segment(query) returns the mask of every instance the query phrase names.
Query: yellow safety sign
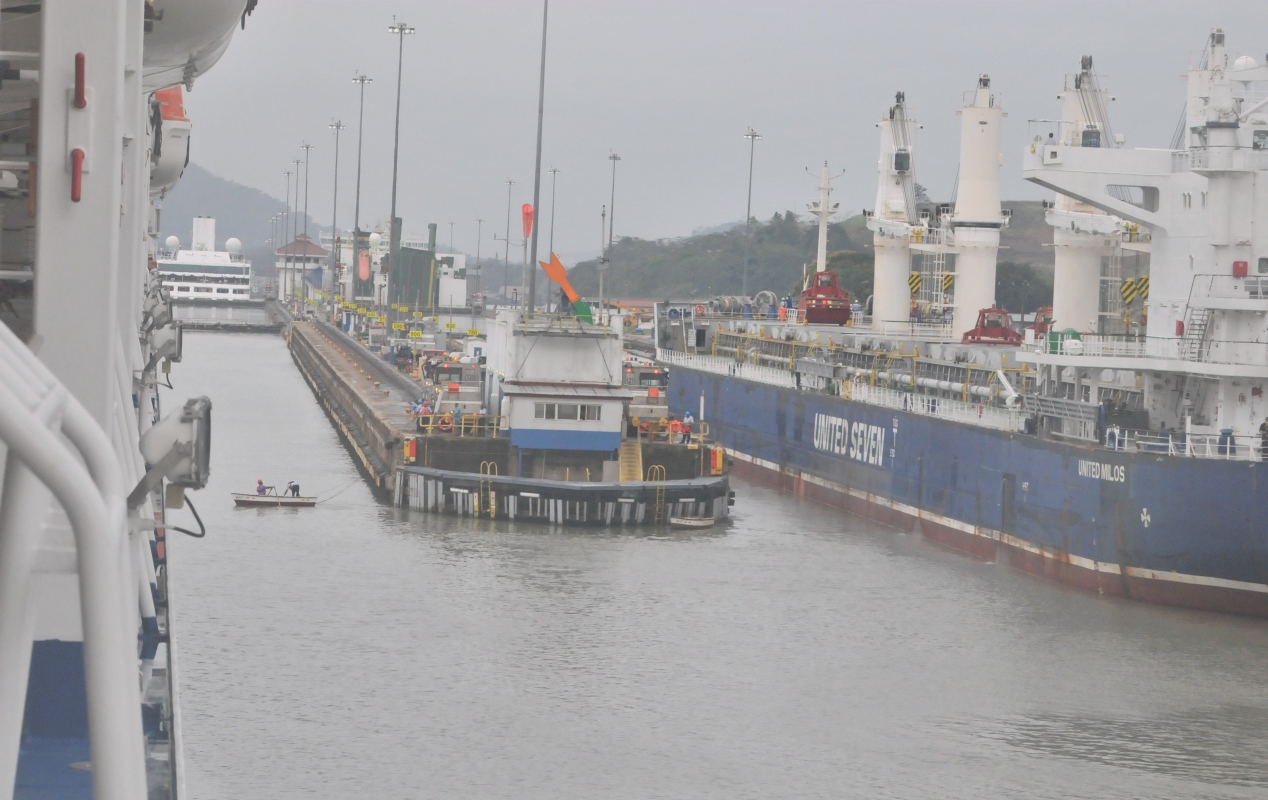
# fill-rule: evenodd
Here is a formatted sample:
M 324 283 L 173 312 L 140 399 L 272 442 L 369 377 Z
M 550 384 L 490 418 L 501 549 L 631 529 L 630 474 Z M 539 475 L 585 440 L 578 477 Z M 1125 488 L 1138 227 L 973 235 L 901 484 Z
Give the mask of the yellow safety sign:
M 1125 304 L 1130 304 L 1137 298 L 1138 288 L 1135 279 L 1131 278 L 1127 278 L 1122 283 L 1120 289 L 1120 294 Z
M 478 336 L 480 333 L 479 329 L 470 328 L 466 331 L 468 336 Z
M 420 339 L 424 336 L 421 330 L 410 330 L 407 338 Z
M 912 272 L 909 277 L 908 282 L 911 293 L 914 294 L 919 291 L 922 285 L 922 278 L 920 272 Z
M 414 311 L 413 313 L 413 317 L 417 319 L 422 319 L 424 316 L 423 312 L 418 311 Z
M 392 322 L 392 330 L 404 330 L 406 326 L 403 322 Z
M 954 278 L 954 273 L 948 273 L 943 273 L 942 284 L 943 293 L 950 291 L 952 287 Z
M 450 322 L 445 324 L 445 328 L 449 330 L 452 330 L 457 328 L 457 327 L 456 323 L 452 322 Z
M 1137 280 L 1136 287 L 1138 296 L 1143 299 L 1148 299 L 1149 293 L 1150 280 L 1148 276 L 1142 276 Z

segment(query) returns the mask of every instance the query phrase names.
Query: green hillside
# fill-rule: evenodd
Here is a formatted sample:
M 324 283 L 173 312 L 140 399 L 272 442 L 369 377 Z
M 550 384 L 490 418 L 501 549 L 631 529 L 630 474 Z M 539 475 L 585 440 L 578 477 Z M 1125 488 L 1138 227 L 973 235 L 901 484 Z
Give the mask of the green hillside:
M 745 245 L 744 228 L 740 227 L 685 238 L 650 241 L 629 237 L 619 240 L 609 253 L 610 263 L 605 279 L 605 294 L 614 298 L 702 298 L 741 293 Z M 1043 222 L 1043 209 L 1039 202 L 1006 202 L 1013 219 L 1002 235 L 997 291 L 1000 302 L 1012 311 L 1029 311 L 1051 302 L 1052 247 L 1052 229 Z M 798 292 L 804 266 L 814 267 L 818 228 L 789 211 L 752 224 L 749 248 L 749 293 L 768 289 L 782 296 Z M 866 229 L 864 216 L 858 215 L 828 226 L 829 268 L 838 273 L 842 283 L 855 297 L 865 298 L 871 293 L 872 271 L 871 233 Z M 570 272 L 570 280 L 581 294 L 594 298 L 598 291 L 597 259 L 578 264 Z

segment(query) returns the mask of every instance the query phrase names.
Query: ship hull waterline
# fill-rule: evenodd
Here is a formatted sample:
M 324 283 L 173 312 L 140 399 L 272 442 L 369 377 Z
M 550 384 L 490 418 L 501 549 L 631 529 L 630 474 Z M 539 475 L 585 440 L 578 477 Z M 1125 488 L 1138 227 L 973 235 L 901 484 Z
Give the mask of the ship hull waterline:
M 1268 618 L 1268 464 L 1183 458 L 1151 453 L 1132 453 L 1002 431 L 675 366 L 668 395 L 673 413 L 699 412 L 734 459 L 733 472 L 916 534 L 941 544 L 1085 590 L 1144 601 Z

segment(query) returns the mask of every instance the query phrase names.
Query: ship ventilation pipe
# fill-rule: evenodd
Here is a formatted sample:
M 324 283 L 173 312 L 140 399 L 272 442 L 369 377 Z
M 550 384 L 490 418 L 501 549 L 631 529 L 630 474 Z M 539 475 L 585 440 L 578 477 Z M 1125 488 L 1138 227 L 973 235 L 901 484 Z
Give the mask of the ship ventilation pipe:
M 975 327 L 979 310 L 995 306 L 996 263 L 1001 231 L 1005 221 L 1001 212 L 999 175 L 1002 158 L 1000 136 L 1003 113 L 991 91 L 989 76 L 982 75 L 972 103 L 961 110 L 961 140 L 958 190 L 952 224 L 955 237 L 956 269 L 955 308 L 951 335 L 956 338 Z
M 871 304 L 872 328 L 881 333 L 905 330 L 910 314 L 910 290 L 907 282 L 911 268 L 912 225 L 916 220 L 913 155 L 915 148 L 916 121 L 907 119 L 904 93 L 898 92 L 893 105 L 878 124 L 880 131 L 880 152 L 878 160 L 878 186 L 874 213 L 868 218 L 868 227 L 874 232 L 874 293 Z

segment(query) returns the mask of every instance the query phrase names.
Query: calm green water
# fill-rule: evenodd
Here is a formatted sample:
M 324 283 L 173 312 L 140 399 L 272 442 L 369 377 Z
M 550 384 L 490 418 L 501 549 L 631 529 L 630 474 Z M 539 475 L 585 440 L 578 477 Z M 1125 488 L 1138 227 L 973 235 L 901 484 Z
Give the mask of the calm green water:
M 1093 597 L 939 548 L 912 536 L 749 484 L 739 484 L 733 524 L 703 535 L 607 533 L 438 518 L 396 510 L 375 502 L 277 336 L 190 334 L 173 377 L 179 398 L 207 393 L 214 401 L 213 481 L 196 499 L 211 531 L 205 540 L 179 539 L 172 544 L 189 797 L 194 798 L 954 798 L 1259 798 L 1268 796 L 1268 623 Z M 314 510 L 234 510 L 228 493 L 250 490 L 257 478 L 280 485 L 294 478 L 306 493 L 346 489 Z

